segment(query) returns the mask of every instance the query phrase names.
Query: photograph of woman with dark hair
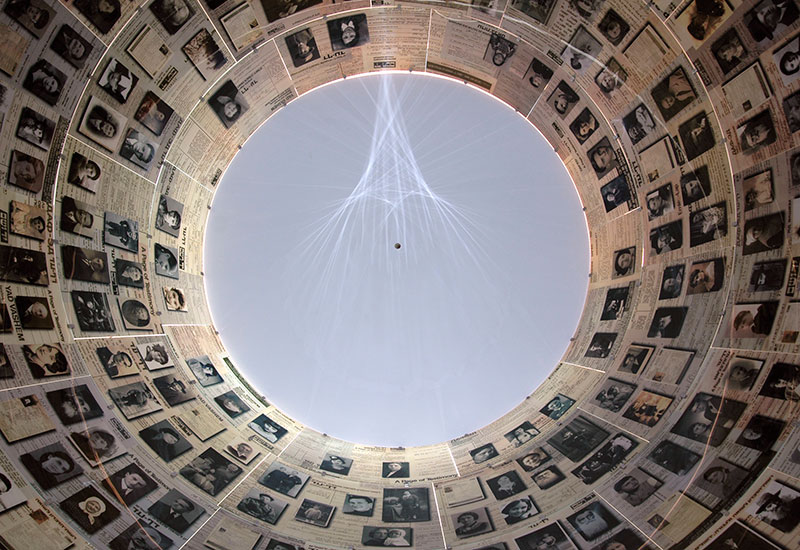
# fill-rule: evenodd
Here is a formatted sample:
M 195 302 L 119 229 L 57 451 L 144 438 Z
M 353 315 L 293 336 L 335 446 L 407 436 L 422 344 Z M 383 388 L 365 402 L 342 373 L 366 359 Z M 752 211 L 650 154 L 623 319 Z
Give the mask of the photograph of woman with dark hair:
M 119 0 L 75 0 L 74 5 L 100 32 L 104 34 L 108 33 L 121 16 L 121 9 Z
M 25 79 L 22 84 L 23 88 L 29 91 L 38 98 L 52 106 L 57 103 L 67 78 L 65 74 L 50 63 L 43 59 L 39 59 L 30 68 Z
M 114 457 L 118 449 L 114 435 L 110 433 L 107 429 L 97 428 L 91 428 L 83 431 L 70 433 L 70 438 L 87 461 L 94 466 Z
M 365 14 L 359 14 L 348 17 L 330 20 L 326 21 L 333 51 L 360 46 L 369 42 L 369 34 L 367 26 L 367 19 Z
M 121 303 L 120 308 L 123 321 L 127 329 L 148 329 L 151 321 L 151 316 L 146 306 L 141 301 L 133 299 L 128 299 Z
M 177 254 L 173 251 L 175 250 L 155 242 L 154 250 L 155 271 L 157 275 L 160 275 L 175 279 L 179 278 Z
M 209 105 L 215 112 L 225 128 L 230 128 L 249 107 L 235 85 L 232 80 L 227 80 L 208 100 Z
M 43 2 L 39 0 L 11 0 L 7 2 L 3 11 L 23 27 L 37 38 L 41 38 L 54 15 L 53 10 Z
M 28 345 L 22 346 L 22 351 L 33 378 L 38 379 L 69 374 L 70 368 L 66 357 L 60 344 L 43 344 L 36 346 Z
M 20 455 L 21 462 L 25 466 L 42 489 L 48 490 L 66 481 L 82 474 L 83 470 L 73 459 L 60 443 L 55 443 L 33 451 Z
M 74 151 L 72 155 L 69 167 L 67 179 L 68 183 L 81 187 L 95 194 L 99 184 L 99 179 L 102 173 L 99 165 L 94 161 Z
M 69 26 L 65 24 L 59 30 L 50 45 L 50 49 L 56 53 L 71 65 L 78 69 L 82 69 L 93 48 L 89 42 Z

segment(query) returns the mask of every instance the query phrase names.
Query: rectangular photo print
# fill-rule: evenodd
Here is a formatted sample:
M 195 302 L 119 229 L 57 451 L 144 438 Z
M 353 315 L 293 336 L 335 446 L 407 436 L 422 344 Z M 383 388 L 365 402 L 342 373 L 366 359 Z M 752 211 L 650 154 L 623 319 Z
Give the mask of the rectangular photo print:
M 144 266 L 140 263 L 117 258 L 115 261 L 114 266 L 116 277 L 116 282 L 120 285 L 133 288 L 144 289 Z
M 268 488 L 290 497 L 295 498 L 305 484 L 310 478 L 310 476 L 277 461 L 272 463 L 258 480 L 258 482 Z
M 236 506 L 238 510 L 248 515 L 271 525 L 275 525 L 282 514 L 288 506 L 288 502 L 277 499 L 266 492 L 256 487 L 250 490 Z
M 194 389 L 186 382 L 174 374 L 169 374 L 153 379 L 153 383 L 156 389 L 169 406 L 173 407 L 181 403 L 195 399 L 197 395 Z
M 387 523 L 408 522 L 422 522 L 431 520 L 428 493 L 428 488 L 385 488 L 383 491 L 382 514 L 382 521 Z
M 104 217 L 104 244 L 110 245 L 119 248 L 138 254 L 139 238 L 139 226 L 137 221 L 131 220 L 107 211 Z
M 209 448 L 204 451 L 194 458 L 186 465 L 179 470 L 180 475 L 194 485 L 211 496 L 216 496 L 224 489 L 229 486 L 232 481 L 242 473 L 242 468 L 229 460 L 213 448 Z
M 114 402 L 128 421 L 162 410 L 163 408 L 149 387 L 143 382 L 139 381 L 109 389 L 109 395 Z
M 150 343 L 138 344 L 136 346 L 141 358 L 144 362 L 146 368 L 150 371 L 154 371 L 174 367 L 174 363 L 168 351 L 165 343 L 157 342 L 148 342 Z
M 20 455 L 20 461 L 43 490 L 49 490 L 68 480 L 81 475 L 84 471 L 68 451 L 59 443 L 54 443 Z
M 193 448 L 190 442 L 167 420 L 163 420 L 139 431 L 139 435 L 142 439 L 153 451 L 158 456 L 167 463 Z
M 548 441 L 548 443 L 570 460 L 574 462 L 580 461 L 594 449 L 606 438 L 610 435 L 609 432 L 601 428 L 582 416 L 578 416 L 570 421 L 566 426 L 554 434 Z
M 16 201 L 10 201 L 9 209 L 10 215 L 10 229 L 11 233 L 41 241 L 45 239 L 47 228 L 46 220 L 48 219 L 48 212 L 46 208 Z

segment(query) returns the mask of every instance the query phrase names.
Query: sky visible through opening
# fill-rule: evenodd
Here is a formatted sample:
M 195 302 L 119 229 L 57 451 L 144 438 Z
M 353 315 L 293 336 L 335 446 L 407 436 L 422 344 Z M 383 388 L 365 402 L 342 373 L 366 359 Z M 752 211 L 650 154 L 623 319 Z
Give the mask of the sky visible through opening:
M 306 94 L 274 115 L 245 145 L 225 175 L 216 194 L 206 233 L 204 269 L 213 321 L 236 366 L 269 401 L 300 422 L 329 435 L 364 444 L 405 447 L 435 443 L 472 432 L 509 411 L 535 389 L 556 366 L 576 328 L 588 285 L 589 251 L 586 224 L 574 186 L 552 147 L 517 113 L 483 93 L 461 83 L 414 73 L 349 78 Z

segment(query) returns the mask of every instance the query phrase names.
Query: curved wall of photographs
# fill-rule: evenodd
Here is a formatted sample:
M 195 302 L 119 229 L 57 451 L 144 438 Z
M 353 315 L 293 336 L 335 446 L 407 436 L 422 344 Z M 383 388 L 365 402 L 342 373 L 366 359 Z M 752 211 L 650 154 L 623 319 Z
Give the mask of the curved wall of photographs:
M 196 0 L 4 0 L 1 19 L 3 213 L 0 217 L 3 352 L 0 368 L 0 536 L 6 548 L 113 548 L 339 549 L 381 546 L 492 549 L 778 548 L 796 548 L 800 515 L 800 431 L 796 426 L 800 391 L 797 200 L 800 163 L 794 144 L 800 124 L 798 36 L 800 10 L 794 0 L 690 0 L 679 5 L 665 0 L 519 0 L 466 3 Z M 510 413 L 471 434 L 435 445 L 408 449 L 364 446 L 331 438 L 299 424 L 268 403 L 239 375 L 212 327 L 202 288 L 202 234 L 215 186 L 245 138 L 296 95 L 343 76 L 387 68 L 445 74 L 489 91 L 527 116 L 556 149 L 573 178 L 589 222 L 593 265 L 585 309 L 570 347 L 546 381 Z

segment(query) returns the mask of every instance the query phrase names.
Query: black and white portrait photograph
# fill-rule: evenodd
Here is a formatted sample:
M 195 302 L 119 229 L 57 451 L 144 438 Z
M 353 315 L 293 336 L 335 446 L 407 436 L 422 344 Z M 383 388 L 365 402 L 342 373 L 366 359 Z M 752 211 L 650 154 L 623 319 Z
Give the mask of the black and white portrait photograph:
M 594 334 L 587 350 L 584 354 L 585 357 L 598 358 L 605 358 L 609 356 L 618 335 L 617 333 L 610 333 L 598 332 Z
M 149 4 L 150 11 L 155 15 L 156 19 L 171 36 L 179 31 L 194 14 L 194 10 L 188 0 L 155 0 Z
M 563 79 L 551 93 L 547 100 L 547 104 L 551 106 L 561 119 L 565 119 L 579 101 L 579 96 Z
M 754 531 L 750 530 L 746 525 L 738 522 L 734 522 L 728 527 L 714 540 L 705 548 L 708 550 L 729 550 L 734 548 L 739 549 L 747 548 L 753 550 L 780 550 L 780 547 L 774 544 Z
M 210 358 L 206 355 L 205 355 L 194 358 L 190 358 L 186 360 L 190 369 L 197 379 L 201 386 L 206 387 L 221 383 L 223 380 Z
M 21 112 L 16 131 L 16 136 L 21 139 L 45 151 L 49 150 L 55 128 L 55 122 L 35 111 L 27 107 L 23 107 Z
M 627 474 L 619 478 L 613 486 L 613 490 L 626 502 L 630 505 L 635 507 L 640 505 L 657 491 L 664 483 L 647 472 L 640 468 L 635 468 Z
M 571 406 L 575 404 L 575 400 L 565 395 L 559 393 L 548 402 L 545 406 L 541 408 L 539 412 L 552 419 L 556 420 L 560 418 L 568 411 Z
M 111 550 L 129 550 L 133 549 L 152 550 L 160 549 L 167 550 L 173 547 L 173 540 L 160 531 L 148 525 L 137 521 L 124 530 L 116 537 L 109 542 L 109 546 Z
M 774 143 L 777 139 L 777 135 L 769 109 L 767 109 L 751 118 L 746 121 L 737 127 L 736 131 L 742 153 L 751 154 L 764 147 Z
M 116 282 L 120 285 L 140 289 L 144 288 L 144 268 L 142 264 L 123 259 L 117 258 L 114 264 L 116 278 Z
M 119 153 L 122 157 L 130 161 L 137 166 L 144 169 L 149 169 L 154 160 L 158 145 L 143 133 L 133 128 L 129 128 L 122 143 Z
M 74 279 L 89 282 L 109 284 L 110 278 L 106 252 L 102 251 L 63 245 L 61 251 L 64 276 L 69 279 Z
M 745 222 L 744 227 L 744 240 L 742 252 L 745 255 L 783 248 L 784 238 L 785 216 L 784 212 L 780 212 L 756 218 L 751 219 Z
M 741 38 L 734 28 L 731 28 L 714 41 L 711 46 L 711 52 L 718 65 L 723 75 L 727 75 L 736 68 L 749 53 L 745 47 Z
M 350 515 L 369 517 L 373 515 L 375 506 L 376 498 L 353 494 L 347 494 L 342 509 L 342 513 Z
M 687 290 L 687 295 L 718 291 L 723 287 L 725 273 L 724 262 L 723 258 L 717 258 L 712 260 L 695 262 L 690 266 Z
M 561 56 L 567 66 L 580 75 L 586 73 L 593 64 L 600 53 L 602 49 L 602 45 L 583 25 L 579 25 L 565 49 L 561 52 Z
M 43 286 L 49 284 L 49 278 L 47 272 L 47 260 L 44 252 L 0 245 L 0 280 L 21 283 L 29 285 L 39 285 Z
M 226 129 L 232 127 L 242 114 L 248 110 L 249 106 L 235 85 L 232 80 L 227 80 L 209 97 L 208 102 Z M 319 55 L 315 48 L 315 52 Z
M 669 408 L 673 401 L 673 397 L 665 395 L 649 390 L 642 390 L 633 400 L 623 414 L 623 417 L 649 427 L 655 426 Z
M 800 71 L 800 35 L 796 35 L 779 48 L 774 51 L 772 55 L 773 62 L 778 69 L 783 83 L 786 87 L 790 87 L 795 80 L 800 76 L 799 69 Z
M 683 43 L 690 44 L 697 48 L 708 38 L 713 35 L 716 30 L 733 12 L 733 7 L 725 0 L 695 1 L 689 3 L 675 16 L 676 26 L 675 33 Z
M 66 74 L 44 59 L 39 59 L 29 69 L 25 79 L 22 83 L 22 87 L 49 105 L 54 106 L 57 104 L 65 85 L 67 78 Z
M 320 58 L 320 53 L 312 32 L 310 28 L 306 28 L 289 35 L 285 38 L 285 42 L 289 51 L 294 67 L 297 68 Z
M 54 18 L 56 12 L 42 0 L 11 0 L 6 3 L 3 11 L 29 32 L 36 38 L 41 38 Z
M 159 199 L 155 222 L 156 228 L 169 234 L 175 236 L 179 236 L 184 205 L 171 197 L 162 194 Z
M 624 277 L 633 274 L 635 271 L 636 253 L 636 247 L 630 247 L 615 251 L 614 253 L 613 262 L 612 279 Z
M 167 420 L 163 420 L 140 431 L 139 435 L 142 439 L 160 458 L 166 462 L 170 461 L 193 448 L 190 442 Z
M 231 418 L 235 418 L 249 411 L 250 408 L 235 391 L 231 390 L 214 397 L 214 400 L 221 409 Z
M 98 79 L 98 85 L 108 93 L 109 95 L 120 103 L 125 103 L 136 86 L 138 82 L 139 78 L 117 59 L 112 58 L 108 63 Z
M 271 443 L 275 443 L 281 438 L 289 432 L 286 429 L 262 413 L 250 422 L 248 423 L 248 427 Z
M 722 202 L 690 214 L 690 247 L 698 246 L 726 236 L 728 231 L 726 202 Z
M 534 427 L 532 423 L 528 421 L 525 421 L 513 430 L 504 434 L 504 437 L 515 447 L 519 447 L 531 441 L 540 433 L 538 429 Z
M 676 338 L 679 336 L 688 311 L 687 307 L 663 307 L 657 309 L 654 315 L 649 329 L 647 335 L 650 338 Z
M 482 463 L 490 459 L 498 456 L 499 454 L 496 449 L 492 443 L 489 443 L 477 448 L 470 451 L 470 455 L 475 463 L 478 464 Z
M 258 488 L 252 488 L 237 505 L 237 509 L 259 520 L 270 524 L 274 526 L 288 505 L 288 502 L 277 499 L 265 491 Z
M 119 248 L 135 253 L 138 252 L 139 238 L 139 225 L 137 221 L 126 218 L 112 212 L 105 212 L 104 219 L 104 244 L 110 245 Z
M 498 476 L 486 480 L 486 483 L 493 495 L 498 500 L 503 500 L 526 490 L 528 488 L 518 473 L 513 469 Z
M 707 166 L 704 165 L 691 171 L 681 175 L 680 184 L 682 193 L 683 203 L 688 205 L 707 197 L 711 194 L 711 185 Z
M 767 302 L 739 304 L 734 304 L 732 315 L 731 337 L 743 339 L 764 339 L 770 334 L 778 311 L 778 302 L 772 301 Z
M 154 243 L 154 253 L 155 273 L 159 275 L 174 279 L 179 279 L 179 265 L 178 260 L 179 254 L 177 249 L 158 243 Z
M 143 382 L 140 381 L 111 388 L 108 391 L 112 400 L 117 406 L 127 420 L 131 420 L 162 410 L 162 406 L 150 388 Z
M 228 61 L 227 57 L 214 36 L 206 29 L 202 27 L 181 49 L 206 81 L 214 81 L 222 72 Z
M 42 160 L 27 154 L 20 151 L 14 150 L 11 155 L 11 165 L 8 171 L 8 183 L 15 186 L 37 194 L 42 188 L 44 181 L 44 164 Z
M 413 529 L 409 528 L 383 527 L 375 527 L 363 526 L 362 533 L 361 544 L 365 546 L 387 546 L 410 547 L 413 545 Z
M 71 157 L 67 178 L 68 183 L 82 188 L 92 193 L 96 193 L 99 187 L 102 172 L 100 166 L 93 160 L 89 159 L 80 153 L 74 152 Z
M 547 442 L 571 461 L 576 462 L 581 460 L 604 441 L 610 434 L 583 416 L 577 416 L 552 436 Z
M 622 118 L 622 123 L 629 138 L 634 146 L 646 137 L 654 134 L 657 129 L 656 123 L 648 108 L 642 102 L 633 110 Z
M 534 88 L 541 91 L 549 82 L 553 75 L 553 70 L 550 68 L 537 58 L 533 58 L 526 71 L 523 76 L 523 80 L 527 80 L 530 85 Z M 556 3 L 552 0 L 544 0 L 552 4 Z
M 583 144 L 588 138 L 592 136 L 599 126 L 599 124 L 596 118 L 588 108 L 584 108 L 578 116 L 571 122 L 569 127 L 579 144 Z
M 800 128 L 800 92 L 796 92 L 784 98 L 782 103 L 784 116 L 788 124 L 790 133 L 797 132 Z
M 21 348 L 27 365 L 33 378 L 40 379 L 57 376 L 69 375 L 71 371 L 70 366 L 61 344 L 53 343 L 55 344 L 25 345 Z
M 713 148 L 716 142 L 711 124 L 705 112 L 700 112 L 678 126 L 678 130 L 683 146 L 687 161 L 691 161 L 707 151 Z
M 166 125 L 175 111 L 170 106 L 151 91 L 147 91 L 135 113 L 134 118 L 155 135 L 160 136 L 163 132 Z
M 598 28 L 601 34 L 613 45 L 618 46 L 626 36 L 630 30 L 630 26 L 615 10 L 609 9 L 598 24 Z
M 189 384 L 174 374 L 169 374 L 154 379 L 153 383 L 158 391 L 169 406 L 173 406 L 196 398 L 196 392 Z
M 173 367 L 174 364 L 165 344 L 157 342 L 147 342 L 149 343 L 137 344 L 136 346 L 147 370 L 154 371 Z
M 701 392 L 694 396 L 691 402 L 675 425 L 671 429 L 672 433 L 680 435 L 686 438 L 716 447 L 722 443 L 733 428 L 747 406 L 745 402 L 740 402 Z
M 258 480 L 258 482 L 266 487 L 293 498 L 297 497 L 300 491 L 310 477 L 310 476 L 276 461 L 272 463 Z
M 43 241 L 46 235 L 48 214 L 46 209 L 40 206 L 36 206 L 21 202 L 15 201 L 10 201 L 9 205 L 10 221 L 10 229 L 13 234 L 32 238 L 36 240 Z
M 607 291 L 605 300 L 601 315 L 600 320 L 615 320 L 621 317 L 625 309 L 628 300 L 629 292 L 629 287 L 609 288 Z
M 60 509 L 85 531 L 90 534 L 94 534 L 107 526 L 120 516 L 120 511 L 93 486 L 87 486 L 67 498 L 59 503 Z
M 771 204 L 774 200 L 774 194 L 772 174 L 772 170 L 768 169 L 746 177 L 742 178 L 742 194 L 744 197 L 744 203 L 745 211 L 749 211 L 764 205 Z
M 46 398 L 55 412 L 62 424 L 66 426 L 86 421 L 103 416 L 103 410 L 94 395 L 86 384 L 71 385 L 64 388 L 46 392 Z
M 247 465 L 255 458 L 261 454 L 260 452 L 255 450 L 252 443 L 244 440 L 243 438 L 239 437 L 229 442 L 223 449 L 226 453 L 241 463 Z
M 657 445 L 647 457 L 650 461 L 671 472 L 677 475 L 684 475 L 690 472 L 700 459 L 701 456 L 688 449 L 668 440 L 664 440 Z
M 586 152 L 591 165 L 598 179 L 601 179 L 611 171 L 619 166 L 616 154 L 607 136 L 603 138 Z
M 91 97 L 78 129 L 79 132 L 107 150 L 116 152 L 123 135 L 123 129 L 128 119 L 114 109 L 95 97 Z
M 601 408 L 614 412 L 619 412 L 628 401 L 636 388 L 635 385 L 612 378 L 607 378 L 599 388 L 598 392 L 593 399 L 592 403 Z
M 567 537 L 560 526 L 558 522 L 552 522 L 521 537 L 514 539 L 520 550 L 573 550 L 576 548 Z
M 382 467 L 382 478 L 406 478 L 410 477 L 410 467 L 409 462 L 394 461 L 390 462 L 383 462 Z
M 66 481 L 82 474 L 83 470 L 67 450 L 59 443 L 54 443 L 20 455 L 20 460 L 40 487 L 44 490 L 48 490 Z
M 782 36 L 785 32 L 798 18 L 800 12 L 794 0 L 762 0 L 744 15 L 744 21 L 751 38 L 762 47 Z
M 135 299 L 125 299 L 127 300 L 117 299 L 123 324 L 123 327 L 127 330 L 136 330 L 149 331 L 153 330 L 151 313 L 146 305 L 142 301 Z
M 66 24 L 62 25 L 50 44 L 50 49 L 75 68 L 80 70 L 85 64 L 87 59 L 93 50 L 91 43 L 71 27 Z
M 431 520 L 428 492 L 428 488 L 383 488 L 382 513 L 382 521 L 387 523 L 404 522 L 421 522 Z
M 613 97 L 616 91 L 624 86 L 628 77 L 627 71 L 612 57 L 594 78 L 595 83 L 603 94 L 609 97 Z
M 516 51 L 517 43 L 511 40 L 501 33 L 492 32 L 486 47 L 483 58 L 485 62 L 490 62 L 495 66 L 499 67 L 504 65 L 508 59 L 512 57 Z
M 78 10 L 82 14 L 103 34 L 107 34 L 121 17 L 121 9 L 119 0 L 75 0 L 74 5 Z
M 734 356 L 731 360 L 728 367 L 725 380 L 726 389 L 732 391 L 750 391 L 756 380 L 764 363 L 763 360 L 754 359 L 738 356 Z
M 525 472 L 531 472 L 548 462 L 552 458 L 543 447 L 538 447 L 517 459 L 515 460 Z
M 590 550 L 652 550 L 652 546 L 645 543 L 644 539 L 632 529 L 625 528 L 619 531 L 601 542 Z
M 333 514 L 335 508 L 333 506 L 308 499 L 304 499 L 302 502 L 295 515 L 295 520 L 300 522 L 307 523 L 320 527 L 327 527 Z
M 602 502 L 596 501 L 567 517 L 567 520 L 579 534 L 583 538 L 588 541 L 592 541 L 607 533 L 621 522 Z
M 97 467 L 102 463 L 113 459 L 125 454 L 125 450 L 122 446 L 118 444 L 117 438 L 107 425 L 101 425 L 98 427 L 91 427 L 70 433 L 69 439 L 75 446 L 86 461 L 93 467 Z
M 156 502 L 148 508 L 148 513 L 160 522 L 179 533 L 183 533 L 206 511 L 200 505 L 194 502 L 188 497 L 176 490 L 171 489 Z
M 665 300 L 678 298 L 681 294 L 685 272 L 685 265 L 679 264 L 673 266 L 669 266 L 664 269 L 662 276 L 659 295 L 659 300 Z
M 581 480 L 585 485 L 591 485 L 622 462 L 638 445 L 638 441 L 622 433 L 618 433 L 607 442 L 584 462 L 572 471 L 572 474 Z
M 162 287 L 162 292 L 166 309 L 169 311 L 188 312 L 187 301 L 184 292 L 182 289 L 175 287 Z
M 771 450 L 783 432 L 786 425 L 786 421 L 757 414 L 752 417 L 736 440 L 737 444 L 763 452 Z
M 478 508 L 450 515 L 453 526 L 454 524 L 456 537 L 462 539 L 495 531 L 490 518 L 487 508 Z
M 345 476 L 349 474 L 353 461 L 349 458 L 343 457 L 339 455 L 331 453 L 326 453 L 320 465 L 320 469 L 323 470 Z
M 14 300 L 21 324 L 23 329 L 38 330 L 48 330 L 53 329 L 54 323 L 50 307 L 46 298 L 37 296 L 28 296 L 16 295 Z
M 699 97 L 693 88 L 684 68 L 679 66 L 652 89 L 651 95 L 664 121 L 667 122 L 686 108 Z
M 265 13 L 267 20 L 271 23 L 283 18 L 288 17 L 303 10 L 321 3 L 323 0 L 261 0 L 261 4 Z
M 699 475 L 695 477 L 694 485 L 715 496 L 723 500 L 729 498 L 734 495 L 741 484 L 748 476 L 748 471 L 728 461 L 718 457 L 713 459 L 710 463 L 704 464 L 702 470 Z
M 332 50 L 337 51 L 363 45 L 369 42 L 369 32 L 367 24 L 367 18 L 365 14 L 357 14 L 347 17 L 327 20 L 327 24 Z
M 132 463 L 111 474 L 104 481 L 104 486 L 113 496 L 115 500 L 120 500 L 126 505 L 131 505 L 158 488 L 158 483 L 154 480 L 136 463 Z
M 777 480 L 771 480 L 758 495 L 753 503 L 746 509 L 746 513 L 784 533 L 790 533 L 795 529 L 800 521 L 800 491 L 793 488 Z
M 211 496 L 215 496 L 228 486 L 237 477 L 242 473 L 242 468 L 229 460 L 214 449 L 210 448 L 202 452 L 179 470 L 180 475 L 194 485 Z
M 539 489 L 544 490 L 550 489 L 565 479 L 565 476 L 557 466 L 551 465 L 533 474 L 531 478 Z
M 678 220 L 650 229 L 649 235 L 651 248 L 652 252 L 657 255 L 680 249 L 683 245 L 683 230 L 681 220 Z
M 506 523 L 509 524 L 514 524 L 537 515 L 540 511 L 533 500 L 530 496 L 523 496 L 507 503 L 500 510 Z
M 620 174 L 609 182 L 600 188 L 601 195 L 603 199 L 604 207 L 606 212 L 610 212 L 623 204 L 627 204 L 631 197 L 631 192 L 625 174 Z
M 556 3 L 556 0 L 511 0 L 510 5 L 514 9 L 518 10 L 537 21 L 543 25 L 546 25 Z
M 800 366 L 788 363 L 776 362 L 771 368 L 769 373 L 760 390 L 759 395 L 786 401 L 800 401 Z

